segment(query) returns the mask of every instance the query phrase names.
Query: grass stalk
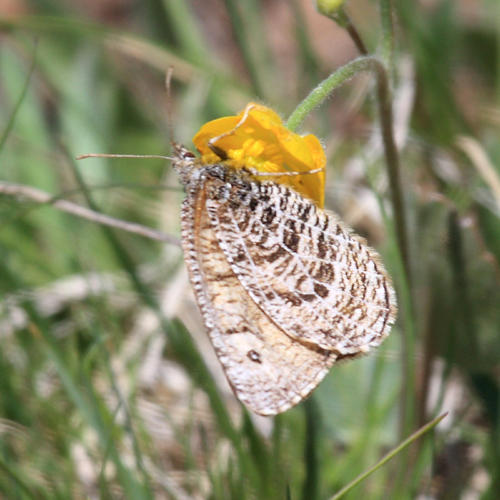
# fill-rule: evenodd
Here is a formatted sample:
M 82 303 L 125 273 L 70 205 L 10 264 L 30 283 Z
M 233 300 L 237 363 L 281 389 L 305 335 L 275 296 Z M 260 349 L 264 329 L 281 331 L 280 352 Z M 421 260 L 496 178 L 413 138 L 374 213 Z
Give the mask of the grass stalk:
M 231 25 L 233 30 L 233 34 L 240 51 L 251 81 L 253 89 L 256 95 L 262 98 L 263 96 L 263 91 L 259 77 L 259 71 L 254 61 L 246 35 L 246 24 L 239 10 L 241 7 L 238 2 L 231 0 L 223 0 L 231 20 Z
M 375 472 L 407 447 L 433 428 L 443 419 L 447 416 L 447 412 L 446 412 L 431 421 L 416 431 L 405 440 L 402 442 L 395 448 L 385 455 L 381 460 L 354 479 L 329 499 L 331 500 L 338 500 L 369 476 Z
M 392 74 L 394 66 L 394 37 L 393 14 L 393 9 L 392 0 L 380 0 L 380 12 L 382 36 L 381 51 L 381 57 L 385 65 L 388 69 L 389 74 Z
M 9 135 L 14 125 L 16 117 L 26 96 L 36 65 L 37 55 L 37 45 L 36 43 L 33 52 L 32 61 L 28 70 L 26 78 L 20 93 L 13 110 L 10 114 L 4 129 L 0 137 L 0 156 Z

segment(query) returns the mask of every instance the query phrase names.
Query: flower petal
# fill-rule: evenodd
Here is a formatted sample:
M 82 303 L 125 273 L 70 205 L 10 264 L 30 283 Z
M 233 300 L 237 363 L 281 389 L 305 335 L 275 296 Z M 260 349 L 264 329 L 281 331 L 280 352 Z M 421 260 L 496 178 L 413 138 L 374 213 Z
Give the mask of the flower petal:
M 290 131 L 285 127 L 277 113 L 261 104 L 249 103 L 239 115 L 217 119 L 204 124 L 192 140 L 202 156 L 202 162 L 207 164 L 221 162 L 235 168 L 252 168 L 264 173 L 283 172 L 284 176 L 269 176 L 270 180 L 288 185 L 303 195 L 313 200 L 322 208 L 324 201 L 325 167 L 326 159 L 323 149 L 318 139 L 313 135 L 301 136 Z M 304 172 L 304 175 L 289 175 L 298 172 Z M 308 173 L 319 169 L 317 173 Z M 214 149 L 209 148 L 211 143 Z

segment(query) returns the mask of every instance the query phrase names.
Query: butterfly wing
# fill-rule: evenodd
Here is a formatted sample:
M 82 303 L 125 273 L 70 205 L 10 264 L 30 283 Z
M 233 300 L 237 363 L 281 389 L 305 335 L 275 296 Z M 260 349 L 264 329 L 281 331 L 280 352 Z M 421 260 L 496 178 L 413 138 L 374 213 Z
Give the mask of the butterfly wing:
M 196 298 L 212 343 L 230 384 L 237 397 L 254 412 L 263 415 L 272 415 L 285 411 L 302 400 L 318 385 L 336 359 L 336 354 L 311 345 L 305 345 L 286 335 L 256 304 L 233 271 L 219 245 L 219 241 L 210 221 L 206 207 L 206 192 L 201 186 L 196 193 L 190 192 L 184 202 L 182 212 L 182 237 L 185 259 Z M 211 208 L 217 210 L 217 202 L 212 199 Z
M 291 338 L 346 356 L 363 352 L 379 344 L 387 335 L 394 320 L 396 311 L 395 295 L 392 286 L 376 252 L 342 223 L 335 214 L 319 209 L 311 202 L 285 186 L 269 182 L 250 182 L 250 187 L 233 183 L 225 184 L 224 200 L 220 195 L 222 188 L 218 179 L 210 179 L 212 196 L 205 202 L 215 236 L 237 279 L 259 307 L 275 324 Z

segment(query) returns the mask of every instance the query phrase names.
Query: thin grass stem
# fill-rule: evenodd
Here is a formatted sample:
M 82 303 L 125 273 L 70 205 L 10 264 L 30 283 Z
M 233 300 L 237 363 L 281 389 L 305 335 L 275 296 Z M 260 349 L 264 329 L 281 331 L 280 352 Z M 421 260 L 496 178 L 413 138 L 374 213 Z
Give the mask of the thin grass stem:
M 13 110 L 1 135 L 0 136 L 0 154 L 14 125 L 17 114 L 24 100 L 27 93 L 32 76 L 36 66 L 37 44 L 35 44 L 31 65 L 30 66 L 25 81 L 15 105 Z
M 449 414 L 445 412 L 422 427 L 412 434 L 395 448 L 388 453 L 378 462 L 373 466 L 358 476 L 329 499 L 331 500 L 337 500 L 350 491 L 367 477 L 383 466 L 403 450 L 433 428 Z
M 252 86 L 256 95 L 262 98 L 263 97 L 263 93 L 259 78 L 259 71 L 255 63 L 250 50 L 250 45 L 245 36 L 246 28 L 246 24 L 241 15 L 239 10 L 240 6 L 233 0 L 223 0 L 231 20 L 231 25 L 236 42 L 239 48 L 248 71 Z
M 173 236 L 137 223 L 130 222 L 106 215 L 91 209 L 82 206 L 67 200 L 61 199 L 46 192 L 30 186 L 5 182 L 0 182 L 0 194 L 16 197 L 22 197 L 34 202 L 41 204 L 48 204 L 62 211 L 97 223 L 103 225 L 120 229 L 162 242 L 180 246 L 179 240 Z

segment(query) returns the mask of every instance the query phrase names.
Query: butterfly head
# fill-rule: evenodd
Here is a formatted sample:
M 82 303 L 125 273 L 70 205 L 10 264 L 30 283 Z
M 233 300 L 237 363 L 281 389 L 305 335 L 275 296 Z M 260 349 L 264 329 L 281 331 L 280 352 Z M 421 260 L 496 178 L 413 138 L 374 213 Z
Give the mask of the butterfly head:
M 196 155 L 184 146 L 176 142 L 172 142 L 172 165 L 177 173 L 182 184 L 186 186 L 192 180 L 195 169 L 199 168 L 199 160 Z

